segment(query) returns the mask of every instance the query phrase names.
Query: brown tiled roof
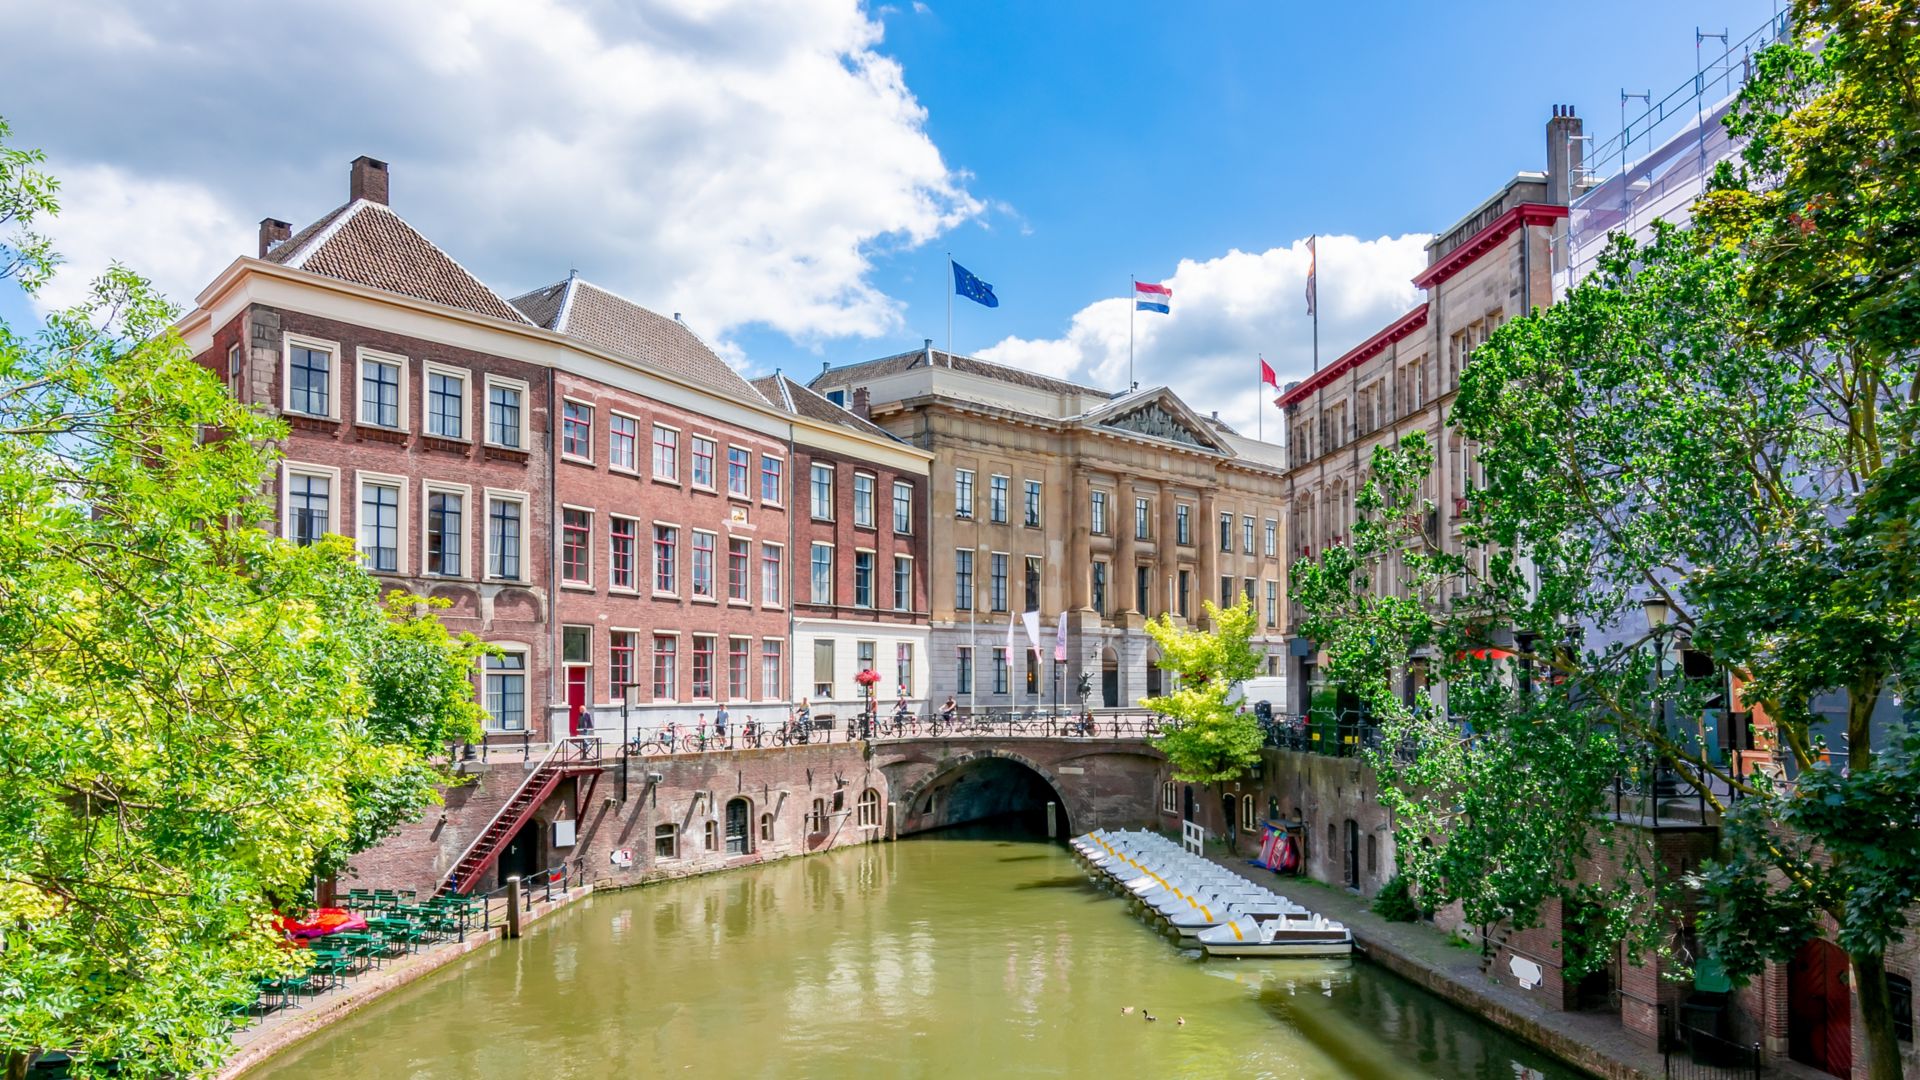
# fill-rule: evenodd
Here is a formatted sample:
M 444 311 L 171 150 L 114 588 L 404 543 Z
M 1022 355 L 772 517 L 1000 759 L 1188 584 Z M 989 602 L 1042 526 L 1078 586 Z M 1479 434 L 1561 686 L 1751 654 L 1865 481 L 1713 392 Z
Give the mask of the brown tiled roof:
M 534 323 L 635 361 L 667 372 L 704 387 L 757 402 L 763 399 L 749 382 L 679 321 L 667 318 L 575 276 L 514 298 L 512 304 Z
M 842 426 L 864 434 L 899 441 L 892 433 L 840 406 L 811 389 L 778 373 L 752 380 L 753 387 L 775 407 L 794 415 Z
M 516 323 L 527 323 L 526 317 L 382 203 L 360 200 L 338 208 L 271 250 L 265 258 L 290 267 Z
M 1116 396 L 1109 392 L 966 356 L 933 350 L 933 367 L 950 367 L 955 370 L 1012 384 L 1058 394 L 1090 394 L 1108 398 Z M 832 376 L 853 376 L 876 377 L 898 373 L 926 364 L 927 354 L 925 350 L 915 350 L 889 357 L 833 368 L 814 378 L 808 385 L 815 385 Z

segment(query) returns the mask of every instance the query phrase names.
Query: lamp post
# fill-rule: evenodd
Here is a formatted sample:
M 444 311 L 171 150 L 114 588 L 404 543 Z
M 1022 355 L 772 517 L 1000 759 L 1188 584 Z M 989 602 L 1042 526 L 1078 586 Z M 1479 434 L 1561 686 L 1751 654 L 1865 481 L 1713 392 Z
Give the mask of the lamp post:
M 629 717 L 629 708 L 635 689 L 634 684 L 630 683 L 622 689 L 621 704 L 622 731 L 620 801 L 623 805 L 627 801 L 631 754 L 632 750 Z

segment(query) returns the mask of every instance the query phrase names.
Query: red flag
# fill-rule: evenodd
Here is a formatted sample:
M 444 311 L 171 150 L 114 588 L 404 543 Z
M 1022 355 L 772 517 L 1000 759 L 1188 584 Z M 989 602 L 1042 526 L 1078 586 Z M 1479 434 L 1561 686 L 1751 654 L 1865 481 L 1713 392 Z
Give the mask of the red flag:
M 1262 380 L 1264 384 L 1273 386 L 1277 389 L 1279 385 L 1277 381 L 1277 376 L 1273 369 L 1262 358 L 1260 362 Z

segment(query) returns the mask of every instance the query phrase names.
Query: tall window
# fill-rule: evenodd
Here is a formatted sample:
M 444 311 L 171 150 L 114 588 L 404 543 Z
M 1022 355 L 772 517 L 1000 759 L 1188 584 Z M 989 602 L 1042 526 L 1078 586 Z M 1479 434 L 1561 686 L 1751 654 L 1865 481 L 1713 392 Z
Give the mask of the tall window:
M 463 572 L 463 498 L 460 494 L 434 491 L 428 494 L 427 536 L 427 573 L 440 576 L 457 577 Z
M 289 538 L 299 546 L 315 544 L 330 528 L 330 515 L 331 477 L 289 472 L 287 496 L 289 521 Z
M 728 542 L 728 597 L 730 601 L 750 602 L 750 566 L 751 540 L 730 538 Z
M 672 526 L 656 525 L 654 529 L 654 591 L 664 593 L 675 593 L 677 589 L 677 563 L 678 529 Z
M 1092 563 L 1091 582 L 1091 605 L 1096 612 L 1104 616 L 1107 612 L 1107 580 L 1108 564 L 1103 561 L 1096 561 Z
M 1190 507 L 1186 505 L 1176 505 L 1176 542 L 1180 545 L 1190 545 L 1192 541 L 1190 525 Z
M 1091 495 L 1090 522 L 1091 532 L 1096 535 L 1106 535 L 1108 531 L 1108 497 L 1106 493 L 1101 491 L 1092 491 Z
M 328 351 L 295 345 L 289 348 L 289 383 L 288 406 L 291 411 L 319 417 L 331 416 L 331 371 L 332 355 Z
M 1008 520 L 1009 477 L 995 474 L 990 481 L 990 520 L 994 523 L 1004 523 Z
M 1178 572 L 1177 579 L 1177 601 L 1176 610 L 1182 618 L 1190 617 L 1191 572 L 1183 569 Z
M 782 599 L 783 568 L 783 547 L 763 543 L 761 549 L 762 587 L 762 604 L 778 605 Z
M 1150 566 L 1141 565 L 1136 568 L 1136 600 L 1137 610 L 1143 615 L 1149 615 L 1153 612 L 1150 606 L 1152 578 Z
M 691 594 L 696 597 L 715 598 L 715 534 L 695 530 L 692 535 L 691 578 Z
M 974 551 L 967 549 L 960 549 L 955 551 L 955 609 L 974 610 Z
M 833 604 L 832 574 L 833 566 L 833 546 L 822 543 L 813 543 L 811 550 L 810 578 L 811 590 L 811 602 L 815 604 Z
M 655 478 L 678 481 L 678 431 L 661 425 L 655 425 L 653 429 L 653 474 Z
M 835 644 L 832 638 L 816 638 L 814 643 L 813 670 L 813 697 L 832 697 L 834 684 L 835 654 Z
M 1024 560 L 1025 611 L 1039 611 L 1041 604 L 1041 559 L 1037 556 L 1026 556 Z
M 1223 608 L 1231 607 L 1234 602 L 1233 590 L 1234 578 L 1230 575 L 1222 575 L 1219 579 L 1219 594 L 1218 605 Z
M 907 534 L 912 532 L 912 502 L 913 488 L 910 482 L 897 481 L 892 485 L 893 497 L 893 531 L 897 534 Z
M 910 611 L 913 605 L 913 560 L 907 556 L 895 555 L 894 560 L 893 589 L 893 609 L 900 611 Z
M 1148 498 L 1137 498 L 1135 508 L 1135 535 L 1137 539 L 1151 539 L 1151 504 Z
M 994 552 L 991 556 L 990 577 L 990 610 L 994 612 L 1007 612 L 1007 597 L 1008 555 Z
M 1277 556 L 1277 520 L 1269 518 L 1264 520 L 1264 555 L 1269 558 Z
M 1242 553 L 1252 555 L 1255 551 L 1255 519 L 1251 516 L 1242 516 Z
M 993 666 L 993 694 L 1004 695 L 1010 692 L 1009 654 L 1005 646 L 996 646 L 992 648 Z
M 752 454 L 749 450 L 739 447 L 728 447 L 728 491 L 730 495 L 742 498 L 747 498 L 751 495 L 749 490 Z
M 1219 515 L 1218 538 L 1219 550 L 1223 552 L 1230 552 L 1232 548 L 1232 536 L 1233 514 L 1229 512 L 1224 512 Z
M 714 685 L 715 637 L 706 635 L 695 635 L 692 640 L 691 698 L 695 700 L 706 700 L 715 698 Z
M 360 423 L 395 429 L 400 426 L 400 365 L 386 360 L 377 360 L 369 356 L 361 356 L 360 361 Z
M 488 439 L 492 444 L 506 448 L 519 449 L 521 445 L 523 391 L 517 387 L 491 382 L 488 387 Z
M 810 471 L 811 515 L 815 520 L 833 520 L 833 471 L 830 466 L 822 464 L 813 464 Z
M 955 515 L 961 518 L 971 518 L 974 513 L 974 471 L 961 469 L 956 471 L 955 496 Z
M 969 694 L 973 691 L 973 675 L 974 649 L 969 646 L 958 646 L 956 653 L 956 693 Z
M 639 422 L 633 418 L 610 413 L 609 422 L 609 467 L 629 471 L 637 471 L 637 441 Z
M 778 504 L 783 500 L 781 493 L 784 463 L 782 459 L 761 455 L 761 500 L 766 503 Z
M 658 701 L 676 701 L 677 687 L 677 636 L 656 634 L 653 639 L 653 698 Z
M 457 374 L 429 370 L 426 375 L 427 402 L 426 421 L 428 435 L 450 439 L 465 439 L 464 431 L 466 380 Z
M 636 588 L 637 523 L 631 519 L 617 516 L 610 516 L 610 588 L 631 590 Z
M 692 484 L 697 487 L 710 488 L 715 487 L 717 445 L 714 440 L 699 436 L 694 436 L 691 441 L 692 463 Z
M 854 563 L 854 603 L 856 607 L 869 608 L 873 606 L 875 553 L 866 551 L 856 551 Z
M 629 687 L 635 684 L 636 634 L 630 631 L 612 631 L 609 636 L 609 676 L 612 695 L 617 700 L 624 700 Z
M 1041 523 L 1041 502 L 1042 482 L 1028 479 L 1025 483 L 1024 502 L 1024 525 L 1037 528 Z
M 762 642 L 761 665 L 761 699 L 771 701 L 778 701 L 785 696 L 784 692 L 782 656 L 782 642 L 775 639 L 766 639 Z
M 562 515 L 562 580 L 574 583 L 587 583 L 590 579 L 589 554 L 591 514 L 585 510 L 565 508 Z
M 880 811 L 881 799 L 876 789 L 868 788 L 860 795 L 857 805 L 857 824 L 863 828 L 877 828 L 880 823 Z
M 913 666 L 914 648 L 911 643 L 903 642 L 896 644 L 896 681 L 900 697 L 911 697 L 913 693 Z
M 361 553 L 369 569 L 381 572 L 398 572 L 399 566 L 400 491 L 397 486 L 380 483 L 364 483 L 361 490 L 360 523 L 360 541 Z
M 872 670 L 877 671 L 875 656 L 875 643 L 871 641 L 856 641 L 856 669 L 861 671 Z
M 519 580 L 521 576 L 522 504 L 518 501 L 503 499 L 491 499 L 488 506 L 489 573 L 492 577 L 509 580 Z
M 1270 628 L 1278 626 L 1278 582 L 1274 580 L 1266 580 L 1265 585 L 1266 598 L 1265 623 Z
M 728 698 L 732 700 L 746 700 L 751 696 L 750 687 L 751 639 L 742 637 L 728 638 Z
M 875 527 L 875 478 L 869 475 L 856 473 L 853 482 L 854 508 L 854 522 L 857 527 L 870 528 Z
M 484 657 L 483 669 L 485 673 L 484 688 L 486 707 L 493 729 L 504 731 L 520 731 L 526 728 L 526 662 L 524 653 L 509 651 Z
M 591 427 L 592 409 L 586 405 L 566 400 L 562 407 L 562 454 L 585 458 L 591 458 Z

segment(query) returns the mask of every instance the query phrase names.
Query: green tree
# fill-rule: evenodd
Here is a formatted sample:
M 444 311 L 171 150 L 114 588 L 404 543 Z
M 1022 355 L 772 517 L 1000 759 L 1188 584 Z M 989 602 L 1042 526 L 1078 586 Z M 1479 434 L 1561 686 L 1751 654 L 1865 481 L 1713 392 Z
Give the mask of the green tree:
M 1554 306 L 1504 325 L 1466 368 L 1450 422 L 1476 446 L 1485 489 L 1474 492 L 1465 529 L 1467 558 L 1432 551 L 1405 479 L 1425 474 L 1432 457 L 1416 442 L 1377 453 L 1367 510 L 1392 540 L 1365 537 L 1296 572 L 1295 595 L 1311 613 L 1305 633 L 1329 644 L 1334 674 L 1373 704 L 1396 752 L 1381 755 L 1413 881 L 1427 900 L 1463 899 L 1471 912 L 1526 923 L 1552 897 L 1599 912 L 1591 945 L 1654 944 L 1666 895 L 1651 860 L 1598 814 L 1601 788 L 1617 772 L 1638 784 L 1662 768 L 1708 792 L 1723 821 L 1721 856 L 1685 885 L 1703 895 L 1700 940 L 1738 978 L 1787 957 L 1812 934 L 1831 933 L 1852 960 L 1871 1077 L 1899 1076 L 1883 955 L 1903 935 L 1920 886 L 1919 738 L 1907 730 L 1876 746 L 1871 716 L 1889 693 L 1912 699 L 1920 673 L 1920 462 L 1913 450 L 1920 419 L 1920 273 L 1920 141 L 1920 43 L 1909 3 L 1803 0 L 1795 5 L 1796 38 L 1764 52 L 1728 126 L 1745 141 L 1739 158 L 1720 167 L 1689 231 L 1661 227 L 1642 245 L 1618 238 L 1596 273 Z M 1797 781 L 1735 769 L 1699 723 L 1723 687 L 1679 673 L 1671 660 L 1679 640 L 1734 676 Z M 1383 674 L 1416 649 L 1429 652 L 1448 685 L 1446 709 L 1400 705 Z M 1640 868 L 1637 878 L 1601 896 L 1574 889 L 1566 869 L 1596 850 Z M 1361 571 L 1405 547 L 1412 604 L 1374 595 Z M 1674 626 L 1664 634 L 1618 640 L 1647 594 L 1671 604 Z M 1844 750 L 1827 746 L 1815 698 L 1845 692 Z M 1614 644 L 1568 640 L 1571 625 L 1603 629 Z M 1513 662 L 1480 660 L 1492 643 L 1517 654 Z
M 301 966 L 273 929 L 276 903 L 299 904 L 312 880 L 434 799 L 431 751 L 474 729 L 468 680 L 478 645 L 451 637 L 418 604 L 385 605 L 344 537 L 295 548 L 260 528 L 281 425 L 234 402 L 170 329 L 173 313 L 136 274 L 115 266 L 77 308 L 52 314 L 31 337 L 0 324 L 0 657 L 0 997 L 0 1063 L 17 1078 L 40 1049 L 70 1050 L 80 1075 L 179 1076 L 209 1073 L 226 1053 L 233 1009 L 249 1000 L 256 978 Z M 0 129 L 0 278 L 32 292 L 54 269 L 51 247 L 30 230 L 57 209 L 57 187 L 32 153 L 7 148 Z
M 1203 605 L 1211 631 L 1176 626 L 1168 613 L 1147 622 L 1146 629 L 1160 649 L 1159 667 L 1177 676 L 1177 684 L 1170 694 L 1143 699 L 1142 706 L 1176 720 L 1178 726 L 1158 738 L 1155 745 L 1167 755 L 1176 780 L 1210 783 L 1234 779 L 1259 762 L 1263 735 L 1253 716 L 1239 711 L 1229 700 L 1233 687 L 1259 673 L 1261 659 L 1250 643 L 1257 619 L 1250 599 L 1223 609 L 1206 600 Z

